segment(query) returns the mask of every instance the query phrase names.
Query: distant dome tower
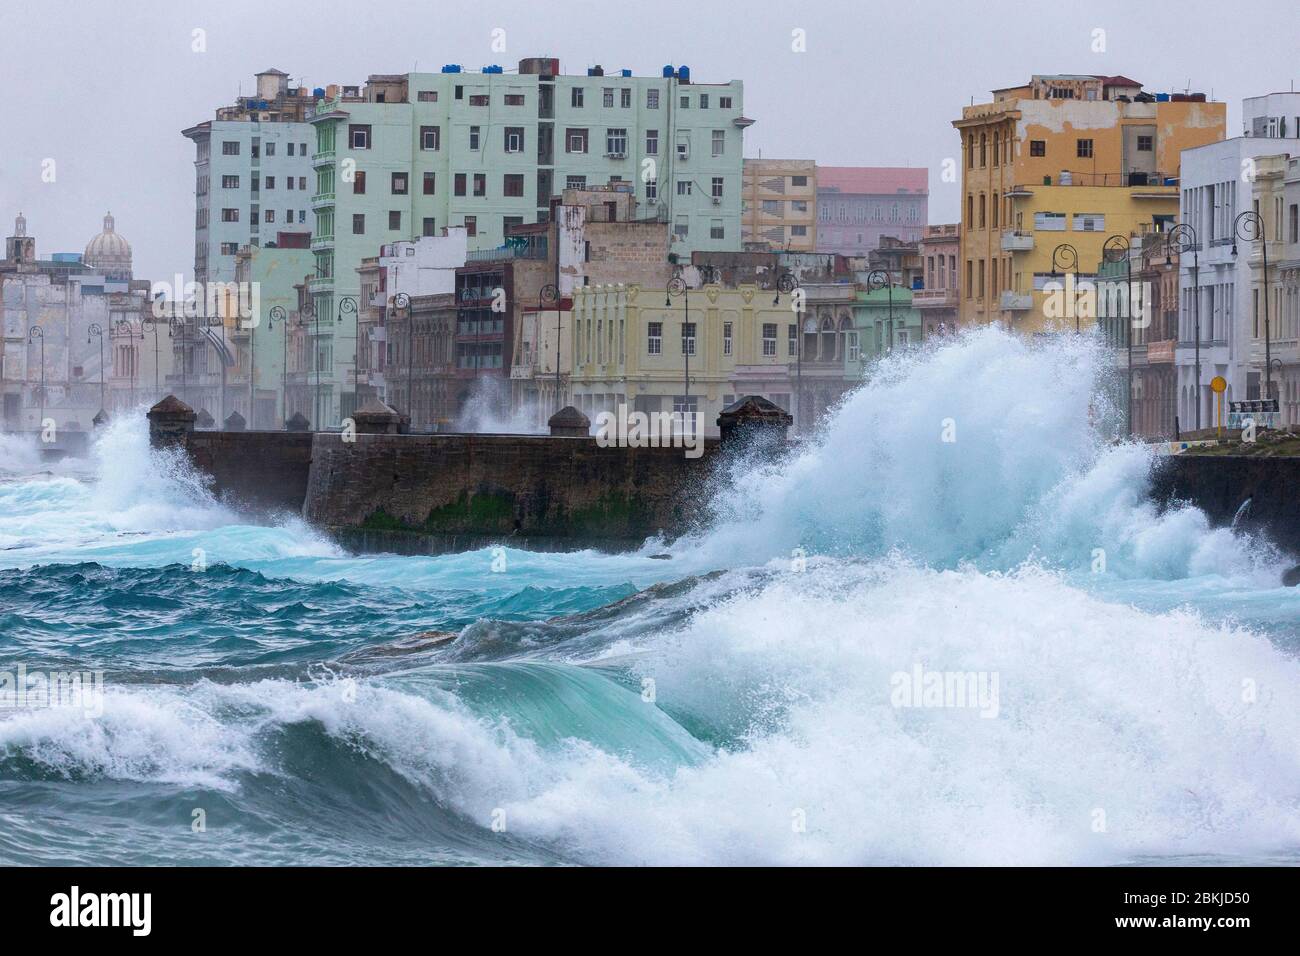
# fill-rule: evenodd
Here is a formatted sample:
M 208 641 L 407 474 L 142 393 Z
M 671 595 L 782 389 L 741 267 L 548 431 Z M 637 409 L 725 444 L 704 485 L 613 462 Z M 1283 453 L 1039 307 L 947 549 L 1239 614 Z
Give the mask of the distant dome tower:
M 130 243 L 114 231 L 114 219 L 109 212 L 103 219 L 104 227 L 102 233 L 93 238 L 86 246 L 82 262 L 87 268 L 108 278 L 126 281 L 132 279 L 132 253 Z

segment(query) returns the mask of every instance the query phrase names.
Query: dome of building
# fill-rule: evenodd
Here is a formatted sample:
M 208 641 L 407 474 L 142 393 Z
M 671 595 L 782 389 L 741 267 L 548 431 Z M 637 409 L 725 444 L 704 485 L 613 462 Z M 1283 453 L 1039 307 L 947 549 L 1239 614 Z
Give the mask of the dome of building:
M 104 216 L 104 230 L 87 244 L 83 258 L 83 263 L 86 267 L 111 279 L 129 280 L 132 276 L 132 255 L 130 243 L 123 237 L 115 232 L 113 216 L 109 213 Z

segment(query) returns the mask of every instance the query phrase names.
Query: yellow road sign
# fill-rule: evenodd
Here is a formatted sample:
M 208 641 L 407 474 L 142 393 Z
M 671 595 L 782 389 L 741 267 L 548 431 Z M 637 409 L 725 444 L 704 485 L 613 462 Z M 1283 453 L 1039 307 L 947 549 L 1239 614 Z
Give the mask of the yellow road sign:
M 1210 386 L 1215 393 L 1221 394 L 1226 391 L 1227 385 L 1226 380 L 1221 376 L 1217 376 L 1212 379 Z

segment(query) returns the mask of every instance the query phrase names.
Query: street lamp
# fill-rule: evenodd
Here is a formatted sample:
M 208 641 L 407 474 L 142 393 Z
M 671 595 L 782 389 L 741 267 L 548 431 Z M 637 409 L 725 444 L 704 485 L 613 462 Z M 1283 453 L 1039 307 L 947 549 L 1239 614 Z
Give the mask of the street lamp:
M 321 430 L 320 415 L 320 392 L 321 388 L 320 375 L 319 332 L 319 316 L 314 307 L 314 300 L 309 298 L 302 305 L 300 311 L 300 325 L 306 320 L 312 321 L 313 329 L 309 350 L 311 364 L 316 376 L 316 384 L 314 392 L 314 398 L 312 426 L 317 431 Z
M 268 329 L 273 330 L 277 322 L 281 324 L 283 332 L 281 385 L 281 401 L 280 406 L 282 423 L 287 420 L 287 375 L 288 353 L 287 349 L 288 315 L 287 310 L 282 306 L 276 305 L 269 310 L 268 317 Z
M 138 338 L 143 341 L 145 337 L 143 329 L 143 318 L 138 337 L 130 320 L 126 318 L 119 318 L 114 325 L 114 331 L 120 337 L 125 337 L 132 341 Z M 138 351 L 132 343 L 129 347 L 130 350 L 131 386 L 131 406 L 135 406 L 139 366 Z
M 104 354 L 103 329 L 100 323 L 96 322 L 92 322 L 88 327 L 88 334 L 87 343 L 89 344 L 92 337 L 97 337 L 99 341 L 100 373 L 101 412 L 106 412 L 105 397 Z
M 888 290 L 888 336 L 887 351 L 892 352 L 894 336 L 894 324 L 892 300 L 892 276 L 884 270 L 877 269 L 871 271 L 867 277 L 867 286 L 869 291 L 877 291 L 883 288 Z
M 413 323 L 409 312 L 410 296 L 403 292 L 398 292 L 393 299 L 393 305 L 399 311 L 406 311 L 406 319 L 408 327 L 408 346 L 406 358 L 407 364 L 407 400 L 405 412 L 414 423 L 412 382 L 413 364 Z
M 560 311 L 557 307 L 556 375 L 557 405 L 557 412 L 562 407 L 561 362 L 561 320 Z M 549 283 L 542 286 L 539 292 L 539 311 L 544 311 L 545 304 L 558 302 L 559 296 L 558 288 L 555 284 Z
M 1060 243 L 1053 249 L 1051 275 L 1055 277 L 1060 274 L 1060 268 L 1068 269 L 1073 275 L 1073 289 L 1071 293 L 1075 300 L 1073 304 L 1076 322 L 1076 333 L 1080 332 L 1080 319 L 1077 299 L 1078 285 L 1078 251 L 1071 243 Z
M 688 334 L 691 330 L 689 323 L 689 287 L 684 279 L 679 275 L 672 278 L 667 285 L 666 291 L 665 308 L 671 308 L 673 296 L 684 296 L 684 316 L 682 325 L 681 346 L 685 364 L 685 387 L 682 406 L 684 414 L 690 411 L 690 384 L 689 365 L 690 349 L 693 343 Z
M 801 367 L 803 330 L 802 325 L 802 319 L 803 307 L 794 308 L 796 323 L 796 395 L 795 402 L 796 408 L 791 410 L 801 428 L 802 392 L 802 371 Z M 794 274 L 787 272 L 778 277 L 772 306 L 779 306 L 781 293 L 791 294 L 800 286 L 798 280 Z M 792 298 L 792 307 L 796 303 Z
M 1199 281 L 1199 253 L 1200 245 L 1198 235 L 1194 227 L 1186 223 L 1177 223 L 1166 234 L 1166 265 L 1172 265 L 1171 249 L 1178 248 L 1181 269 L 1181 255 L 1190 250 L 1193 254 L 1192 274 L 1194 295 L 1193 302 L 1194 330 L 1194 364 L 1195 430 L 1201 429 L 1201 382 L 1200 343 L 1201 339 L 1199 309 L 1200 302 Z
M 1126 299 L 1126 324 L 1125 343 L 1127 354 L 1127 383 L 1128 393 L 1126 401 L 1126 429 L 1128 436 L 1132 436 L 1133 369 L 1132 334 L 1133 321 L 1132 312 L 1133 297 L 1132 292 L 1132 257 L 1130 253 L 1131 245 L 1129 238 L 1123 235 L 1113 235 L 1107 238 L 1103 246 L 1103 260 L 1117 263 L 1122 255 L 1126 265 L 1127 294 Z
M 43 329 L 38 326 L 33 326 L 29 329 L 28 344 L 32 343 L 34 339 L 40 339 L 40 427 L 44 428 L 45 412 L 45 350 Z
M 1262 216 L 1256 211 L 1247 211 L 1238 215 L 1234 221 L 1234 233 L 1232 251 L 1234 257 L 1238 256 L 1237 238 L 1250 242 L 1259 241 L 1262 255 L 1265 347 L 1265 398 L 1270 401 L 1274 398 L 1271 380 L 1271 347 L 1267 248 L 1267 239 Z
M 360 407 L 359 394 L 359 317 L 354 323 L 354 406 L 353 411 Z M 335 323 L 341 323 L 343 315 L 355 315 L 358 311 L 358 302 L 356 296 L 344 295 L 338 301 L 338 316 Z
M 169 338 L 180 337 L 181 341 L 181 400 L 186 403 L 188 358 L 187 341 L 188 322 L 184 316 L 178 317 L 174 315 L 168 318 Z

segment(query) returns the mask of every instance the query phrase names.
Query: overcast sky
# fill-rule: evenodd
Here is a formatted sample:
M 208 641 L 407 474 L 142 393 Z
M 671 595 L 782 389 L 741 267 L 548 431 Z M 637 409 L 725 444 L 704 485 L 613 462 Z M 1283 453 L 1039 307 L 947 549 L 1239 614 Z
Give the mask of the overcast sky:
M 448 61 L 473 69 L 495 62 L 512 69 L 526 55 L 556 56 L 567 74 L 593 65 L 656 76 L 663 64 L 688 64 L 696 81 L 744 80 L 746 114 L 757 121 L 746 133 L 746 156 L 811 158 L 828 165 L 912 165 L 930 168 L 930 222 L 956 220 L 959 186 L 940 180 L 941 163 L 959 150 L 951 122 L 964 106 L 1037 73 L 1125 74 L 1153 90 L 1204 91 L 1229 104 L 1229 134 L 1239 136 L 1241 98 L 1300 87 L 1300 5 L 1295 1 L 1145 3 L 1098 1 L 1065 6 L 1000 0 L 878 3 L 873 0 L 586 2 L 558 0 L 380 0 L 374 3 L 143 0 L 0 0 L 0 232 L 9 235 L 16 212 L 24 211 L 40 254 L 82 250 L 111 208 L 119 231 L 132 242 L 136 277 L 162 279 L 193 270 L 193 145 L 179 133 L 253 88 L 253 73 L 275 66 L 307 86 L 363 82 L 367 74 L 435 70 Z M 490 46 L 494 28 L 505 29 L 506 53 L 493 53 Z M 206 52 L 192 52 L 194 29 L 206 30 Z M 42 182 L 42 162 L 55 159 L 55 182 Z M 806 52 L 792 51 L 792 30 L 806 34 Z M 1093 51 L 1097 30 L 1104 31 L 1105 52 Z

